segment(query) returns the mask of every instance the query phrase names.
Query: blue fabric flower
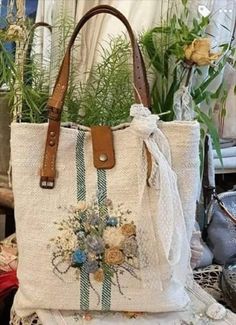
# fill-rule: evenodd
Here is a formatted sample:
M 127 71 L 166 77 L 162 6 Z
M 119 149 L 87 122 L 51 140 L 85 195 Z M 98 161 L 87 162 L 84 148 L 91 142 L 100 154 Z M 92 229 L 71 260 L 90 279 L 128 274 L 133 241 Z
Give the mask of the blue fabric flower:
M 97 255 L 103 253 L 105 248 L 105 245 L 103 239 L 94 235 L 95 236 L 88 235 L 86 239 L 86 243 L 87 249 L 89 252 Z
M 115 217 L 109 217 L 107 221 L 107 225 L 110 226 L 114 227 L 117 226 L 118 222 L 117 218 Z
M 86 261 L 87 257 L 85 252 L 83 250 L 79 249 L 75 251 L 72 256 L 72 260 L 73 264 L 82 264 Z

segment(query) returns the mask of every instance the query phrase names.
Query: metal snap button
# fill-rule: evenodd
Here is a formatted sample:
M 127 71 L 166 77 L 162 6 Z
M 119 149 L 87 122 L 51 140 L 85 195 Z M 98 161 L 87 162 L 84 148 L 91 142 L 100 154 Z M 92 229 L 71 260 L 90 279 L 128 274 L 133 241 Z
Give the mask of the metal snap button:
M 51 137 L 55 137 L 55 132 L 53 131 L 51 131 L 50 134 Z
M 107 161 L 108 160 L 108 156 L 106 154 L 102 154 L 99 156 L 99 160 L 103 162 Z

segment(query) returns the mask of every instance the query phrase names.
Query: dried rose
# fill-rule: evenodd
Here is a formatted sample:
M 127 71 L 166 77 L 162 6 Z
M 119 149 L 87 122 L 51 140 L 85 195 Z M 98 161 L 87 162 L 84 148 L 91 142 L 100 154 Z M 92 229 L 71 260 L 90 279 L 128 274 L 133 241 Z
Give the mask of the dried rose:
M 123 235 L 127 237 L 131 237 L 131 236 L 136 234 L 136 226 L 134 224 L 130 223 L 131 224 L 126 224 L 122 225 L 121 230 Z
M 22 26 L 17 25 L 13 24 L 15 25 L 10 25 L 7 31 L 6 36 L 7 40 L 16 40 L 23 39 L 24 37 L 24 31 L 22 27 Z
M 108 227 L 104 230 L 103 234 L 103 238 L 105 243 L 106 244 L 111 247 L 117 247 L 121 245 L 125 238 L 123 234 L 122 233 L 121 228 L 112 227 Z
M 122 252 L 117 248 L 110 248 L 105 250 L 105 262 L 110 265 L 119 265 L 123 263 L 124 263 L 124 256 Z
M 104 280 L 104 273 L 103 269 L 99 268 L 101 269 L 98 269 L 94 274 L 94 279 L 98 282 L 103 282 Z
M 204 38 L 200 39 L 196 39 L 189 45 L 184 48 L 185 56 L 188 62 L 189 61 L 194 64 L 196 64 L 199 66 L 209 65 L 210 64 L 214 61 L 218 59 L 221 54 L 219 53 L 211 53 L 210 50 L 210 40 L 207 38 Z

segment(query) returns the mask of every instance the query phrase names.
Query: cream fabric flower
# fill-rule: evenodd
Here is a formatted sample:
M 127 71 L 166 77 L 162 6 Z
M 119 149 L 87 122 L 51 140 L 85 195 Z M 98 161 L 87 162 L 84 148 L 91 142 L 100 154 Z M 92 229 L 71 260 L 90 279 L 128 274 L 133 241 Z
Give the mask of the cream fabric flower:
M 78 201 L 76 205 L 73 210 L 73 212 L 83 212 L 87 210 L 87 205 L 85 201 Z
M 73 230 L 67 229 L 61 231 L 59 236 L 52 240 L 59 250 L 61 250 L 65 252 L 67 252 L 67 257 L 69 257 L 72 252 L 76 249 L 78 245 L 78 241 L 77 237 L 74 233 Z
M 109 227 L 107 227 L 104 231 L 103 236 L 104 242 L 111 247 L 119 247 L 122 243 L 124 241 L 125 237 L 122 233 L 121 228 Z

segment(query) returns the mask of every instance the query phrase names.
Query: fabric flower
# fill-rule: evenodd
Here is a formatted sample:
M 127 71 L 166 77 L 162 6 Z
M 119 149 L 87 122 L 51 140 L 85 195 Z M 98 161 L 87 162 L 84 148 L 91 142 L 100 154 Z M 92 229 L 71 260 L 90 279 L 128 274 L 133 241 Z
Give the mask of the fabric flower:
M 66 229 L 61 231 L 59 236 L 54 239 L 53 240 L 54 244 L 61 250 L 65 252 L 69 252 L 67 253 L 70 254 L 75 251 L 78 246 L 78 240 L 76 235 L 72 229 Z
M 118 219 L 115 217 L 109 217 L 107 221 L 107 225 L 113 227 L 117 226 L 118 223 Z
M 110 265 L 119 265 L 123 263 L 124 263 L 124 256 L 122 252 L 117 248 L 110 248 L 105 250 L 105 262 Z
M 94 273 L 98 270 L 99 266 L 97 261 L 95 260 L 87 260 L 84 264 L 84 270 L 88 273 Z
M 87 257 L 85 252 L 83 250 L 79 249 L 78 249 L 73 253 L 72 258 L 73 265 L 74 264 L 82 264 L 86 261 Z
M 104 280 L 104 272 L 102 268 L 99 268 L 94 274 L 94 279 L 98 282 L 103 282 Z
M 112 205 L 113 205 L 111 200 L 108 198 L 105 200 L 105 205 L 108 207 L 112 207 Z
M 123 253 L 128 256 L 132 255 L 133 256 L 137 257 L 138 253 L 138 249 L 137 240 L 136 242 L 135 238 L 128 238 L 123 242 L 122 247 Z
M 221 54 L 219 53 L 211 53 L 210 50 L 210 40 L 207 38 L 202 38 L 200 39 L 196 39 L 189 45 L 184 48 L 185 56 L 186 59 L 191 62 L 198 65 L 199 66 L 209 65 L 210 64 L 214 61 L 218 59 Z
M 85 232 L 83 230 L 79 230 L 76 234 L 77 235 L 79 239 L 81 239 L 85 238 Z
M 87 205 L 85 201 L 78 201 L 76 206 L 74 208 L 74 212 L 82 212 L 86 211 L 87 207 Z
M 92 214 L 88 216 L 88 222 L 92 225 L 94 226 L 99 224 L 100 218 L 99 219 L 99 214 L 96 213 L 92 213 Z
M 108 227 L 104 230 L 103 234 L 103 238 L 105 243 L 106 244 L 111 247 L 116 247 L 120 246 L 122 242 L 123 242 L 125 238 L 121 231 L 121 228 L 109 227 Z
M 105 245 L 103 239 L 96 236 L 94 236 L 88 235 L 86 239 L 86 245 L 89 252 L 94 253 L 97 255 L 102 253 L 104 251 L 105 247 Z
M 130 223 L 131 224 L 126 224 L 122 225 L 121 230 L 123 235 L 127 237 L 130 237 L 136 234 L 136 226 L 134 224 Z

